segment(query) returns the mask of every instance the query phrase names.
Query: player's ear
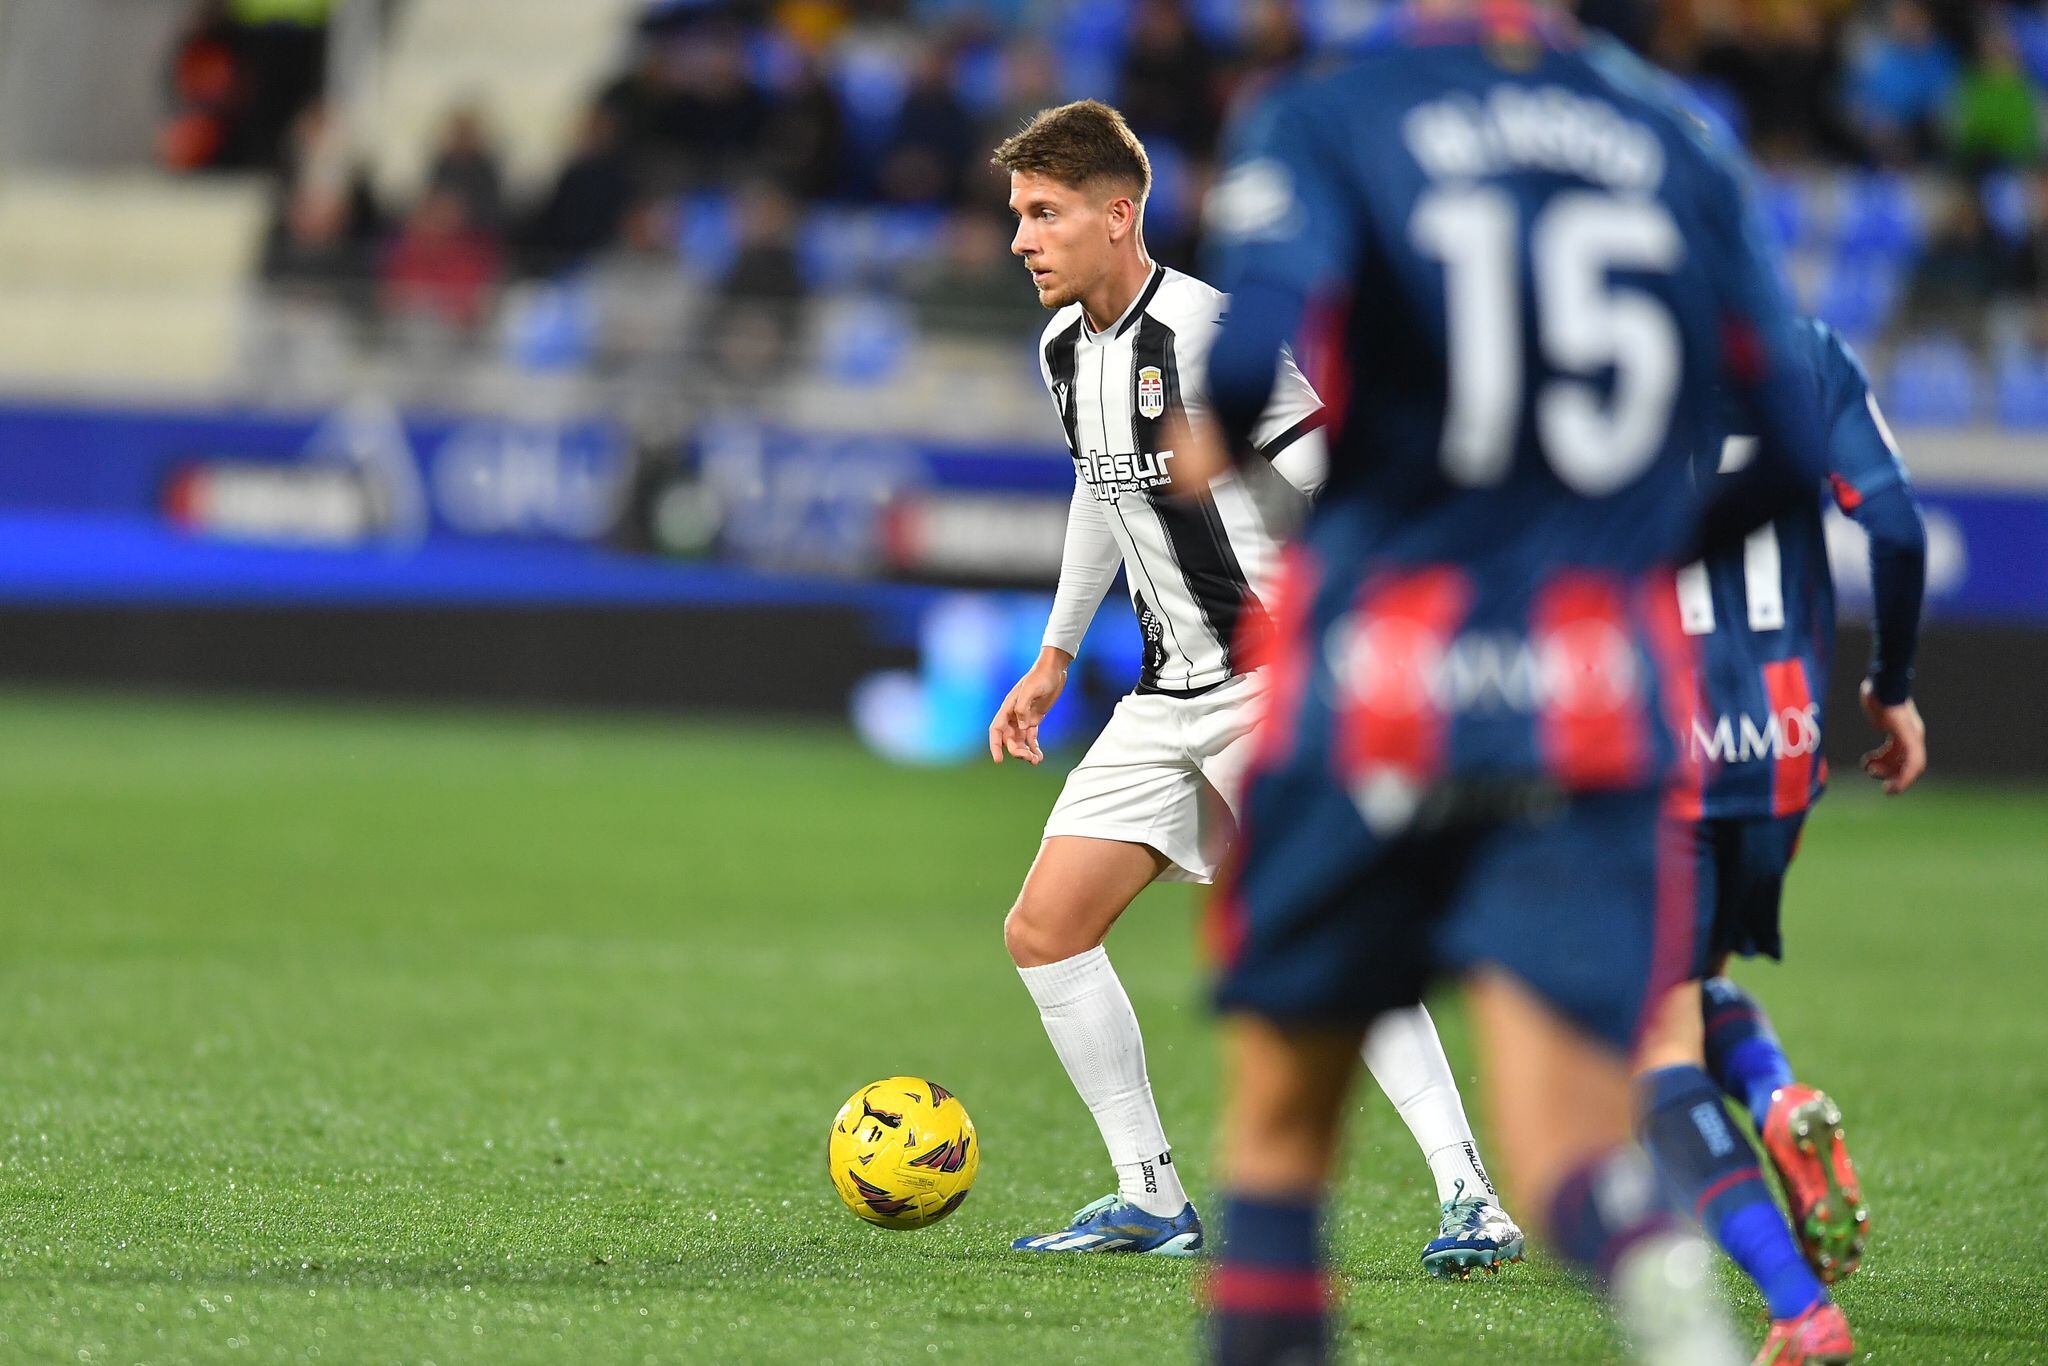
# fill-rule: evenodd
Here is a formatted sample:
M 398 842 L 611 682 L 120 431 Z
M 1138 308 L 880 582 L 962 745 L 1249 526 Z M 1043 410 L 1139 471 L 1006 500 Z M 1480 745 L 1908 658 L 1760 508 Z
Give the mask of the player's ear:
M 1137 212 L 1135 202 L 1126 196 L 1118 196 L 1110 201 L 1105 210 L 1112 242 L 1120 242 L 1134 229 Z

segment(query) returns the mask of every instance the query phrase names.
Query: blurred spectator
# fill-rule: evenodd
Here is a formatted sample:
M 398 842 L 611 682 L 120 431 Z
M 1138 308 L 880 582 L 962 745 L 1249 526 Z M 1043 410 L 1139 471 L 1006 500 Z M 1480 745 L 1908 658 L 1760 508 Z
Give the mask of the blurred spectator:
M 553 184 L 527 222 L 521 237 L 523 267 L 530 272 L 548 274 L 576 265 L 611 241 L 617 234 L 633 196 L 634 186 L 629 164 L 623 150 L 616 115 L 599 103 L 584 112 L 573 149 Z
M 878 186 L 884 199 L 903 205 L 953 204 L 961 199 L 969 158 L 975 151 L 975 123 L 954 92 L 951 51 L 937 43 L 926 45 L 919 53 L 878 174 Z
M 808 200 L 836 198 L 844 189 L 847 152 L 844 119 L 839 101 L 817 56 L 806 53 L 793 80 L 770 116 L 763 137 L 764 154 L 769 171 L 796 196 Z
M 806 287 L 796 248 L 797 206 L 781 188 L 758 182 L 740 195 L 737 256 L 721 285 L 705 338 L 720 371 L 730 380 L 759 383 L 773 378 L 787 368 L 799 330 Z
M 503 266 L 496 237 L 471 219 L 466 199 L 454 189 L 440 186 L 424 193 L 407 216 L 397 236 L 386 249 L 379 276 L 381 310 L 388 319 L 431 321 L 465 332 L 473 331 L 486 319 Z
M 325 26 L 330 0 L 198 0 L 171 50 L 168 78 L 171 113 L 157 140 L 160 159 L 176 170 L 270 168 L 282 162 L 286 130 L 318 92 L 324 78 Z
M 2048 165 L 2034 169 L 2027 191 L 2028 202 L 2027 231 L 2017 250 L 2017 285 L 2038 300 L 2048 304 Z
M 249 165 L 274 166 L 282 154 L 285 137 L 297 115 L 320 94 L 325 81 L 326 27 L 333 0 L 230 0 L 229 13 L 235 26 L 249 79 L 243 126 Z
M 1822 16 L 1807 5 L 1775 7 L 1763 21 L 1739 23 L 1725 10 L 1714 18 L 1703 37 L 1697 59 L 1698 74 L 1726 85 L 1741 106 L 1753 149 L 1767 161 L 1803 160 L 1820 153 L 1847 158 L 1858 150 L 1837 109 L 1842 79 L 1836 47 Z
M 473 227 L 497 234 L 505 223 L 503 175 L 497 153 L 485 129 L 483 114 L 475 105 L 462 105 L 451 111 L 444 124 L 427 173 L 428 190 L 450 192 L 462 201 L 468 222 Z
M 638 165 L 650 165 L 660 153 L 660 114 L 672 91 L 667 61 L 661 46 L 643 37 L 639 40 L 628 68 L 608 83 L 597 96 L 597 103 L 611 114 L 619 131 L 621 144 L 629 158 Z
M 1213 144 L 1219 124 L 1218 104 L 1219 58 L 1197 31 L 1182 0 L 1138 0 L 1119 77 L 1118 105 L 1140 139 L 1167 138 L 1189 151 L 1205 150 Z
M 1009 251 L 1009 223 L 984 207 L 955 212 L 945 224 L 942 253 L 911 280 L 910 298 L 920 329 L 929 333 L 981 338 L 1027 336 L 1043 326 L 1047 318 L 1023 267 Z
M 987 160 L 998 143 L 1021 129 L 1039 111 L 1061 103 L 1058 58 L 1049 46 L 1036 38 L 1018 38 L 1005 45 L 1001 62 L 1001 94 L 981 123 L 970 158 L 972 174 L 967 177 L 966 202 L 972 205 L 1001 205 L 1007 201 L 1009 189 L 1008 175 Z
M 1882 30 L 1872 38 L 1856 64 L 1853 83 L 1853 107 L 1864 136 L 1878 155 L 1894 162 L 1924 158 L 1940 148 L 1943 120 L 1962 74 L 1954 49 L 1937 31 L 1926 7 L 1918 0 L 1891 0 Z
M 599 363 L 611 372 L 641 374 L 663 385 L 672 384 L 688 358 L 688 344 L 692 338 L 695 293 L 679 264 L 674 246 L 677 234 L 673 212 L 662 200 L 640 200 L 626 211 L 617 243 L 592 261 L 587 281 L 596 322 L 595 352 Z
M 1035 37 L 1022 37 L 1013 40 L 1004 49 L 1002 61 L 1002 93 L 995 105 L 982 139 L 991 150 L 1004 139 L 1020 130 L 1037 113 L 1061 102 L 1060 75 L 1057 55 L 1047 43 Z
M 662 189 L 724 185 L 757 172 L 755 161 L 772 111 L 767 94 L 755 83 L 749 69 L 743 31 L 721 21 L 668 38 L 662 68 L 665 89 L 658 94 L 651 131 L 659 171 L 675 183 L 655 182 Z
M 1953 151 L 1967 169 L 1978 171 L 2000 166 L 2031 165 L 2040 155 L 2040 110 L 2038 96 L 2021 67 L 2020 56 L 2004 23 L 1985 23 L 1979 36 L 1976 62 L 1962 79 L 1955 97 L 1953 125 Z
M 210 0 L 197 6 L 173 45 L 167 74 L 172 113 L 158 137 L 159 158 L 171 169 L 188 171 L 219 165 L 236 165 L 242 150 L 234 145 L 248 81 L 224 0 Z
M 1950 187 L 1941 216 L 1909 280 L 1900 320 L 1904 330 L 1911 332 L 1947 332 L 1980 344 L 1983 339 L 1987 313 L 1997 293 L 2016 284 L 2016 262 L 1992 229 L 1975 185 L 1958 183 Z
M 1251 0 L 1246 9 L 1242 50 L 1228 93 L 1232 101 L 1254 98 L 1257 91 L 1298 64 L 1307 53 L 1307 41 L 1297 8 L 1286 0 Z M 1191 150 L 1207 152 L 1212 139 Z
M 294 123 L 284 175 L 263 253 L 263 273 L 292 300 L 356 311 L 367 311 L 376 264 L 376 245 L 381 229 L 378 210 L 362 168 L 352 163 L 341 125 L 331 106 L 321 102 L 306 109 Z
M 1657 0 L 1578 0 L 1576 11 L 1580 22 L 1587 27 L 1608 32 L 1641 54 L 1650 54 L 1654 43 L 1659 16 Z

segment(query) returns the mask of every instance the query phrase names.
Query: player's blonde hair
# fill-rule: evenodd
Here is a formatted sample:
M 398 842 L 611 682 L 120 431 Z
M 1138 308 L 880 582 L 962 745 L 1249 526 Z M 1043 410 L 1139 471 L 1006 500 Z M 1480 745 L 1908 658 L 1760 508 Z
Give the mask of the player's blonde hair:
M 1042 110 L 1023 129 L 998 145 L 991 159 L 995 165 L 1007 171 L 1041 175 L 1078 190 L 1100 180 L 1127 188 L 1141 206 L 1149 192 L 1152 171 L 1144 147 L 1117 110 L 1099 101 L 1088 99 Z

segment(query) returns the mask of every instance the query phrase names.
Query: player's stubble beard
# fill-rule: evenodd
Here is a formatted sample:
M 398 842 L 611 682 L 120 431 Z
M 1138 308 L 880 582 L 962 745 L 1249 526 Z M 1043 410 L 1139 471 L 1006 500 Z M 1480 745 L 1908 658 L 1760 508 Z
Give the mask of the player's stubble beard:
M 1055 311 L 1080 300 L 1086 293 L 1085 288 L 1074 286 L 1065 272 L 1055 272 L 1049 287 L 1041 287 L 1034 278 L 1033 283 L 1040 305 L 1048 311 Z

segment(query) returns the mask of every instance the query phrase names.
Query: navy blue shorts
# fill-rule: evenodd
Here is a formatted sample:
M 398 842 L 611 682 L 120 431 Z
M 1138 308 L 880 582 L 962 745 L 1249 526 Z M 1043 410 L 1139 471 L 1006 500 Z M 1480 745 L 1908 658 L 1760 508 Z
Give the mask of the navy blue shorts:
M 1505 969 L 1587 1033 L 1625 1052 L 1633 1048 L 1650 1002 L 1682 978 L 1693 957 L 1690 876 L 1682 842 L 1688 826 L 1662 818 L 1662 794 L 1651 790 L 1556 796 L 1527 810 L 1382 837 L 1369 829 L 1349 795 L 1309 765 L 1288 765 L 1261 775 L 1248 793 L 1235 870 L 1212 908 L 1211 943 L 1222 965 L 1215 996 L 1220 1011 L 1249 1012 L 1284 1023 L 1353 1026 L 1419 1001 L 1433 980 L 1487 966 Z
M 1806 816 L 1804 811 L 1787 816 L 1749 819 L 1707 819 L 1688 826 L 1697 898 L 1695 975 L 1706 976 L 1716 961 L 1725 955 L 1782 957 L 1780 911 L 1783 883 L 1796 852 Z

